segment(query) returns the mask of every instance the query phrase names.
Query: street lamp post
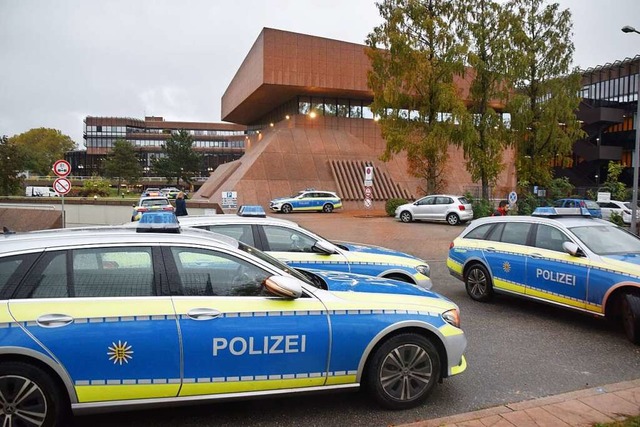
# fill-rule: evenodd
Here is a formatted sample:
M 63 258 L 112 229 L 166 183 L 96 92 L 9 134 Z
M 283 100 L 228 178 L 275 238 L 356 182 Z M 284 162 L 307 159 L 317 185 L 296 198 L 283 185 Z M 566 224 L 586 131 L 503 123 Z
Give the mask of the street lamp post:
M 635 234 L 637 234 L 637 221 L 636 217 L 638 206 L 638 185 L 640 161 L 640 71 L 636 77 L 637 87 L 637 110 L 635 122 L 636 132 L 635 143 L 635 147 L 633 155 L 633 173 L 632 202 L 631 225 L 631 231 Z M 632 33 L 632 32 L 640 34 L 640 32 L 633 27 L 629 26 L 624 26 L 621 30 L 625 33 Z

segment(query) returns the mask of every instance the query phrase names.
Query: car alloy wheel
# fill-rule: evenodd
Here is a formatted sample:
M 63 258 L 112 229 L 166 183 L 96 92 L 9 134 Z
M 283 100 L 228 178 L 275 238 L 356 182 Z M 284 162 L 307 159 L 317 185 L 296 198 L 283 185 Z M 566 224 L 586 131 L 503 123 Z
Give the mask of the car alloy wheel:
M 474 264 L 467 272 L 465 278 L 466 289 L 469 296 L 474 300 L 483 302 L 489 300 L 492 296 L 493 290 L 489 274 L 485 267 L 479 264 Z
M 640 344 L 640 296 L 633 294 L 624 294 L 622 301 L 622 322 L 625 333 L 628 339 L 635 344 Z
M 400 215 L 400 220 L 405 223 L 408 223 L 412 221 L 412 217 L 411 213 L 407 211 L 403 211 Z
M 449 213 L 451 214 L 447 215 L 446 220 L 450 225 L 454 226 L 459 224 L 460 220 L 457 214 L 453 213 Z
M 290 213 L 292 210 L 292 206 L 289 204 L 284 204 L 281 209 L 282 212 L 286 214 Z
M 326 203 L 323 207 L 323 212 L 327 213 L 331 213 L 333 210 L 334 209 L 332 204 L 328 203 Z
M 403 409 L 413 407 L 424 401 L 440 378 L 440 362 L 438 353 L 434 345 L 426 338 L 417 334 L 409 333 L 395 336 L 383 343 L 375 353 L 368 368 L 367 379 L 370 390 L 378 402 L 387 408 L 396 409 Z

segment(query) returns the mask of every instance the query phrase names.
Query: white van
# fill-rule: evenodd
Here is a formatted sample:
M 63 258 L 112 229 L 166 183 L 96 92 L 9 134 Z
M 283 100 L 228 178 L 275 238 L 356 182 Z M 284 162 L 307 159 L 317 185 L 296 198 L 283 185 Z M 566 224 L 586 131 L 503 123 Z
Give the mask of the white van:
M 36 186 L 27 186 L 25 190 L 25 195 L 28 197 L 59 197 L 59 195 L 52 187 Z

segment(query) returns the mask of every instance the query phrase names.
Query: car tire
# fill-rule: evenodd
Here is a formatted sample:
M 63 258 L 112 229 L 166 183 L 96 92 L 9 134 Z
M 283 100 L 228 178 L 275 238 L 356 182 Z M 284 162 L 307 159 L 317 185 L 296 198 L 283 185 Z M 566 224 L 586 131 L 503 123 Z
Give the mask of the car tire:
M 0 418 L 0 425 L 39 425 L 47 427 L 64 425 L 69 415 L 69 407 L 63 396 L 64 395 L 51 377 L 40 368 L 23 362 L 5 362 L 0 368 L 0 400 L 2 407 Z M 29 415 L 25 419 L 25 413 Z
M 334 208 L 332 204 L 328 203 L 327 203 L 323 206 L 322 211 L 325 213 L 332 213 Z
M 464 281 L 467 293 L 473 300 L 481 302 L 489 301 L 493 295 L 493 289 L 491 279 L 488 270 L 483 265 L 476 263 L 469 267 L 464 276 Z
M 458 215 L 454 213 L 451 213 L 446 216 L 446 220 L 449 225 L 455 226 L 459 224 L 460 223 L 460 219 Z
M 281 208 L 281 212 L 287 214 L 292 212 L 292 206 L 289 204 L 284 204 Z
M 389 409 L 407 409 L 421 404 L 429 395 L 435 385 L 440 379 L 441 371 L 439 354 L 433 343 L 423 336 L 413 333 L 405 333 L 391 337 L 376 349 L 367 365 L 366 376 L 366 383 L 367 389 L 374 399 L 382 406 Z
M 623 296 L 622 301 L 621 309 L 623 328 L 628 339 L 635 344 L 640 345 L 640 295 L 628 293 Z
M 402 211 L 399 216 L 401 222 L 407 223 L 412 222 L 413 218 L 412 219 L 412 214 L 408 211 Z

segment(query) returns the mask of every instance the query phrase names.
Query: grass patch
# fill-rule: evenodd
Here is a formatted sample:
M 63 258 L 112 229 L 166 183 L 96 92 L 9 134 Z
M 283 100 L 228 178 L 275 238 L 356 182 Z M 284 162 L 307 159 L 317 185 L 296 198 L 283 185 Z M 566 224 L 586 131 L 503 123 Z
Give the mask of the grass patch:
M 614 423 L 598 423 L 593 427 L 640 427 L 640 416 L 634 416 L 636 417 L 632 417 L 625 419 L 627 420 L 612 422 Z

